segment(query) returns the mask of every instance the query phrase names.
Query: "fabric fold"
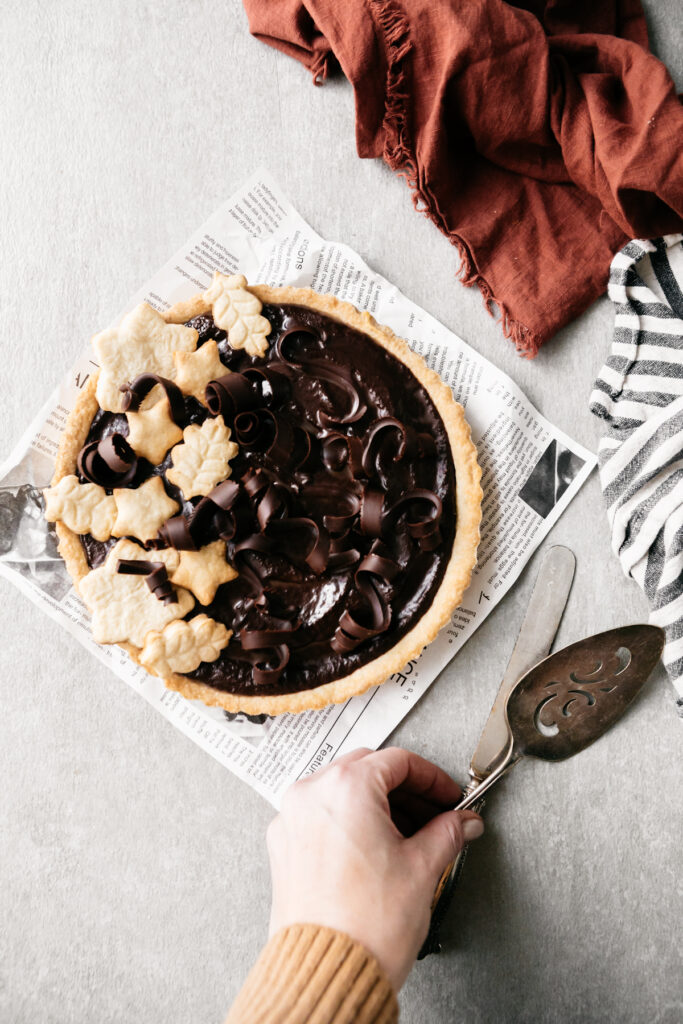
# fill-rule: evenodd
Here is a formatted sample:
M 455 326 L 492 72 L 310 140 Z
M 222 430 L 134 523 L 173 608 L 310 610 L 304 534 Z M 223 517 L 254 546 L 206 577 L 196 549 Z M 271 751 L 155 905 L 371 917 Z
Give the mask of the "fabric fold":
M 362 157 L 381 157 L 410 183 L 416 208 L 428 215 L 458 250 L 463 283 L 478 286 L 489 309 L 499 308 L 503 331 L 528 356 L 604 291 L 611 259 L 628 237 L 673 232 L 683 228 L 683 111 L 665 66 L 647 51 L 647 34 L 642 9 L 636 0 L 554 1 L 512 5 L 501 0 L 328 0 L 244 0 L 252 34 L 303 62 L 319 83 L 337 62 L 355 90 L 357 150 Z
M 663 662 L 678 693 L 678 706 L 683 716 L 683 235 L 678 234 L 647 241 L 633 240 L 616 255 L 611 268 L 608 293 L 615 307 L 615 331 L 611 352 L 595 384 L 590 403 L 591 411 L 604 422 L 605 430 L 599 445 L 600 478 L 612 535 L 612 545 L 625 573 L 642 586 L 650 606 L 650 621 L 666 630 Z

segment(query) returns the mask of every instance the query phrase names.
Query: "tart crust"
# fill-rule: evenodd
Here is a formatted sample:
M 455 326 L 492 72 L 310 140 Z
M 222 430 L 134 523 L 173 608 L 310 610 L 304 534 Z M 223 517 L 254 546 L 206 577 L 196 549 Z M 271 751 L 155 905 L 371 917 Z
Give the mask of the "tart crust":
M 360 312 L 351 304 L 306 288 L 249 285 L 249 289 L 263 303 L 298 305 L 307 307 L 365 334 L 407 366 L 429 393 L 441 417 L 449 440 L 456 478 L 456 531 L 452 551 L 440 585 L 429 608 L 399 641 L 380 656 L 343 677 L 307 690 L 268 696 L 231 694 L 179 674 L 164 678 L 165 686 L 187 698 L 234 712 L 274 715 L 321 708 L 332 703 L 341 703 L 383 682 L 417 656 L 447 623 L 469 584 L 475 564 L 480 532 L 482 491 L 480 483 L 481 473 L 470 431 L 462 406 L 455 401 L 451 390 L 404 341 L 366 312 Z M 77 456 L 85 442 L 93 419 L 99 407 L 95 394 L 97 378 L 94 374 L 82 391 L 67 421 L 57 457 L 53 485 L 66 475 L 76 472 Z M 56 522 L 59 550 L 76 585 L 90 571 L 79 536 L 61 522 Z M 199 294 L 189 300 L 178 303 L 162 314 L 167 322 L 179 324 L 211 311 L 211 305 Z M 139 664 L 140 649 L 124 642 L 120 646 Z

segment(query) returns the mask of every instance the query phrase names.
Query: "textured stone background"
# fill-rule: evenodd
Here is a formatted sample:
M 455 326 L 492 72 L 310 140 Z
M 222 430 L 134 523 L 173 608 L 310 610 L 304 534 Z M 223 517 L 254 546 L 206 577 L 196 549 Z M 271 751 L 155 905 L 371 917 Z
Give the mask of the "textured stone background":
M 544 412 L 587 446 L 598 436 L 587 408 L 589 390 L 609 345 L 611 311 L 605 298 L 553 341 L 533 364 L 520 360 L 484 310 L 479 295 L 455 283 L 456 255 L 431 224 L 414 213 L 405 186 L 379 162 L 359 162 L 354 151 L 352 94 L 343 80 L 313 90 L 301 66 L 250 39 L 238 0 L 119 0 L 0 3 L 0 188 L 3 399 L 0 415 L 1 454 L 5 454 L 92 331 L 106 324 L 134 291 L 261 161 L 267 163 L 304 216 L 326 237 L 346 241 L 401 289 L 509 372 Z M 2 580 L 1 742 L 0 1020 L 13 1024 L 145 1021 L 175 1024 L 218 1022 L 264 940 L 269 897 L 264 835 L 271 808 L 165 722 Z M 683 1018 L 679 957 L 682 817 L 679 750 L 681 734 L 668 684 L 661 671 L 620 726 L 583 756 L 559 765 L 525 764 L 500 786 L 488 807 L 488 832 L 472 853 L 446 936 L 448 951 L 416 967 L 400 999 L 408 1022 L 605 1022 L 674 1024 Z M 393 738 L 435 759 L 461 779 L 510 652 L 535 572 L 535 562 Z M 644 601 L 613 558 L 595 476 L 550 536 L 576 550 L 579 567 L 560 642 L 645 617 Z M 683 86 L 681 0 L 650 0 L 647 6 L 654 44 Z

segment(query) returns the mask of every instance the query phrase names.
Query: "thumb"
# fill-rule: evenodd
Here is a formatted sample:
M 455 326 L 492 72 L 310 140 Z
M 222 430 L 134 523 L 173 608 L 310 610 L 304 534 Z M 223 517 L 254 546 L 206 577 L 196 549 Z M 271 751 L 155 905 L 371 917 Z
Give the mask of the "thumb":
M 448 864 L 457 857 L 465 844 L 478 838 L 483 834 L 484 824 L 480 816 L 470 810 L 453 810 L 437 815 L 407 841 L 417 847 L 435 875 L 437 880 Z

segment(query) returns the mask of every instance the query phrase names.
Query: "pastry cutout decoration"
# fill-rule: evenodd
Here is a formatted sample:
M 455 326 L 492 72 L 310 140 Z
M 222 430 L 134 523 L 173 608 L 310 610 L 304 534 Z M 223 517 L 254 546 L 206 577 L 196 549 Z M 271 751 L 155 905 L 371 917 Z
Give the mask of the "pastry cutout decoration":
M 105 330 L 94 336 L 92 343 L 100 368 L 96 389 L 96 398 L 101 408 L 113 412 L 123 411 L 121 388 L 142 373 L 156 373 L 171 379 L 176 372 L 172 354 L 177 351 L 189 352 L 196 350 L 198 335 L 197 331 L 184 325 L 170 324 L 152 307 L 143 302 L 126 315 L 117 326 Z
M 217 484 L 227 478 L 231 474 L 230 460 L 238 453 L 238 447 L 231 439 L 231 433 L 221 416 L 205 420 L 201 426 L 190 424 L 183 432 L 183 442 L 174 448 L 171 455 L 172 465 L 166 474 L 169 481 L 181 489 L 185 499 L 200 495 L 205 496 Z
M 94 639 L 99 643 L 117 643 L 128 642 L 142 648 L 148 631 L 162 629 L 170 622 L 184 617 L 194 606 L 194 598 L 187 590 L 181 589 L 176 590 L 177 601 L 166 603 L 157 599 L 147 585 L 145 575 L 125 575 L 118 572 L 119 561 L 145 559 L 146 552 L 137 543 L 123 538 L 110 551 L 103 565 L 87 573 L 78 583 L 78 591 L 92 614 L 92 631 Z M 165 563 L 165 552 L 158 552 L 157 560 Z M 169 552 L 173 559 L 177 558 L 176 552 Z
M 45 516 L 48 522 L 62 521 L 71 531 L 80 534 L 91 534 L 97 541 L 107 541 L 111 536 L 117 512 L 115 498 L 106 494 L 105 488 L 93 483 L 81 484 L 74 473 L 64 477 L 55 485 L 43 491 L 46 504 Z
M 216 270 L 211 286 L 204 294 L 204 299 L 212 305 L 214 322 L 220 328 L 228 331 L 228 342 L 232 349 L 244 349 L 250 356 L 263 357 L 269 348 L 266 339 L 271 330 L 271 323 L 261 315 L 262 303 L 247 287 L 247 279 L 242 275 L 225 276 Z
M 222 624 L 201 613 L 188 621 L 175 621 L 166 626 L 162 631 L 151 631 L 145 639 L 145 645 L 140 655 L 140 661 L 147 669 L 162 677 L 167 677 L 173 673 L 185 673 L 193 671 L 203 662 L 214 662 L 228 643 L 233 633 Z
M 167 495 L 160 476 L 152 476 L 136 489 L 116 489 L 114 493 L 117 515 L 110 534 L 116 537 L 135 537 L 142 541 L 149 541 L 155 537 L 161 525 L 179 510 L 178 504 Z

